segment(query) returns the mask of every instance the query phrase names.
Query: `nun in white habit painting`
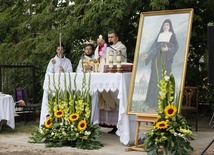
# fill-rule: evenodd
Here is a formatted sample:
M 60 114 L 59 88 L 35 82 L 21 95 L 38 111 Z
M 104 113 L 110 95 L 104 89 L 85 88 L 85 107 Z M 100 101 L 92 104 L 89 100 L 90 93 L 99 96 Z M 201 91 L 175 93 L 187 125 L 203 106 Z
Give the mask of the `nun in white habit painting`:
M 147 53 L 143 55 L 143 60 L 144 58 L 146 66 L 150 61 L 151 63 L 151 73 L 148 88 L 145 102 L 148 106 L 153 108 L 158 107 L 157 100 L 158 102 L 158 88 L 157 84 L 159 79 L 161 79 L 162 67 L 162 61 L 168 76 L 171 73 L 173 60 L 174 55 L 175 55 L 179 48 L 175 33 L 174 32 L 171 21 L 170 19 L 166 19 L 163 23 L 161 27 L 160 31 L 157 37 L 151 47 Z M 157 75 L 158 72 L 158 77 Z

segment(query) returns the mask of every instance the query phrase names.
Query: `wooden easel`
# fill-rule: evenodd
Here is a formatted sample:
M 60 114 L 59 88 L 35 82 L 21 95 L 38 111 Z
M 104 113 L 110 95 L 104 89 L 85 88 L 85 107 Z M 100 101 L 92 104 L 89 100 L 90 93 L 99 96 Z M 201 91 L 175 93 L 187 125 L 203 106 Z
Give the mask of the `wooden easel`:
M 139 113 L 140 114 L 136 114 L 137 118 L 136 121 L 137 123 L 136 128 L 136 132 L 135 137 L 134 146 L 129 148 L 126 148 L 125 151 L 145 151 L 143 147 L 143 143 L 142 145 L 138 145 L 138 140 L 140 132 L 140 130 L 150 130 L 154 121 L 157 117 L 159 115 L 155 114 Z M 144 123 L 142 126 L 141 123 Z

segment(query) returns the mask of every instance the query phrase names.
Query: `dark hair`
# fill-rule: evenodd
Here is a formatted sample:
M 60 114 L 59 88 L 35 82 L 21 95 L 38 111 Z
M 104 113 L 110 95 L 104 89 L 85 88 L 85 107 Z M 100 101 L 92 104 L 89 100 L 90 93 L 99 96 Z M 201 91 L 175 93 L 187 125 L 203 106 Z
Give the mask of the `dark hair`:
M 92 44 L 85 44 L 84 46 L 84 50 L 87 46 L 91 46 L 93 51 L 94 51 L 94 45 Z
M 106 34 L 104 37 L 103 35 L 103 41 L 104 39 L 106 43 L 108 40 L 108 36 Z
M 107 33 L 110 34 L 114 33 L 116 37 L 118 37 L 118 33 L 114 30 L 112 30 Z
M 56 48 L 60 47 L 60 43 L 58 43 L 56 47 Z M 61 44 L 61 48 L 62 46 L 65 50 L 65 48 L 64 44 Z

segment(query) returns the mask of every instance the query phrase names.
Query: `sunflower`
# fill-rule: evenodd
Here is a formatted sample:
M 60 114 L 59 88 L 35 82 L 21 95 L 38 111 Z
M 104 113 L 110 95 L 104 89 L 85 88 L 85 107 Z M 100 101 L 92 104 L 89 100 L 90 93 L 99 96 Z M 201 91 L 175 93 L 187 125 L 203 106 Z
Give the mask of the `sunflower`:
M 70 121 L 73 122 L 79 119 L 79 114 L 75 113 L 73 115 L 72 113 L 69 117 Z
M 165 107 L 164 111 L 165 111 L 166 116 L 171 117 L 175 116 L 176 112 L 177 112 L 177 108 L 176 107 L 172 105 L 167 105 L 169 106 Z
M 85 120 L 81 120 L 78 124 L 78 129 L 81 130 L 85 130 L 87 128 L 87 124 Z
M 163 121 L 159 121 L 161 122 L 157 122 L 156 127 L 156 128 L 161 129 L 166 129 L 168 126 L 167 122 Z
M 52 119 L 50 117 L 46 119 L 45 123 L 45 127 L 50 128 L 53 124 L 52 123 Z
M 61 118 L 62 117 L 64 113 L 63 110 L 57 110 L 56 112 L 55 110 L 54 116 L 57 118 Z

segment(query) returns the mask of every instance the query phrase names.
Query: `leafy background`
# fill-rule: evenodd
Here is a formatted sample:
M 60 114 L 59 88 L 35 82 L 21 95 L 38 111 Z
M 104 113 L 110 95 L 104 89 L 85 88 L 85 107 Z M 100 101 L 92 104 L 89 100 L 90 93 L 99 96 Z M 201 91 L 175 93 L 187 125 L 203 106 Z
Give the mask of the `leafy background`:
M 49 61 L 55 54 L 55 48 L 59 40 L 59 33 L 62 33 L 62 41 L 66 48 L 66 55 L 72 62 L 75 71 L 80 55 L 82 54 L 83 44 L 85 40 L 95 40 L 100 33 L 106 37 L 109 30 L 114 29 L 119 32 L 120 40 L 127 46 L 128 58 L 133 60 L 135 49 L 138 28 L 138 24 L 141 12 L 189 8 L 194 8 L 194 14 L 188 62 L 185 85 L 198 86 L 200 89 L 200 95 L 199 102 L 205 104 L 213 104 L 213 85 L 207 85 L 208 60 L 207 37 L 207 24 L 210 23 L 212 24 L 214 19 L 214 5 L 213 0 L 182 0 L 178 1 L 168 0 L 146 0 L 142 1 L 136 0 L 52 0 L 29 0 L 25 1 L 21 0 L 0 0 L 0 65 L 24 64 L 35 65 L 36 69 L 36 90 L 37 102 L 41 102 L 43 89 L 42 88 L 46 67 Z M 25 84 L 24 79 L 18 81 Z

